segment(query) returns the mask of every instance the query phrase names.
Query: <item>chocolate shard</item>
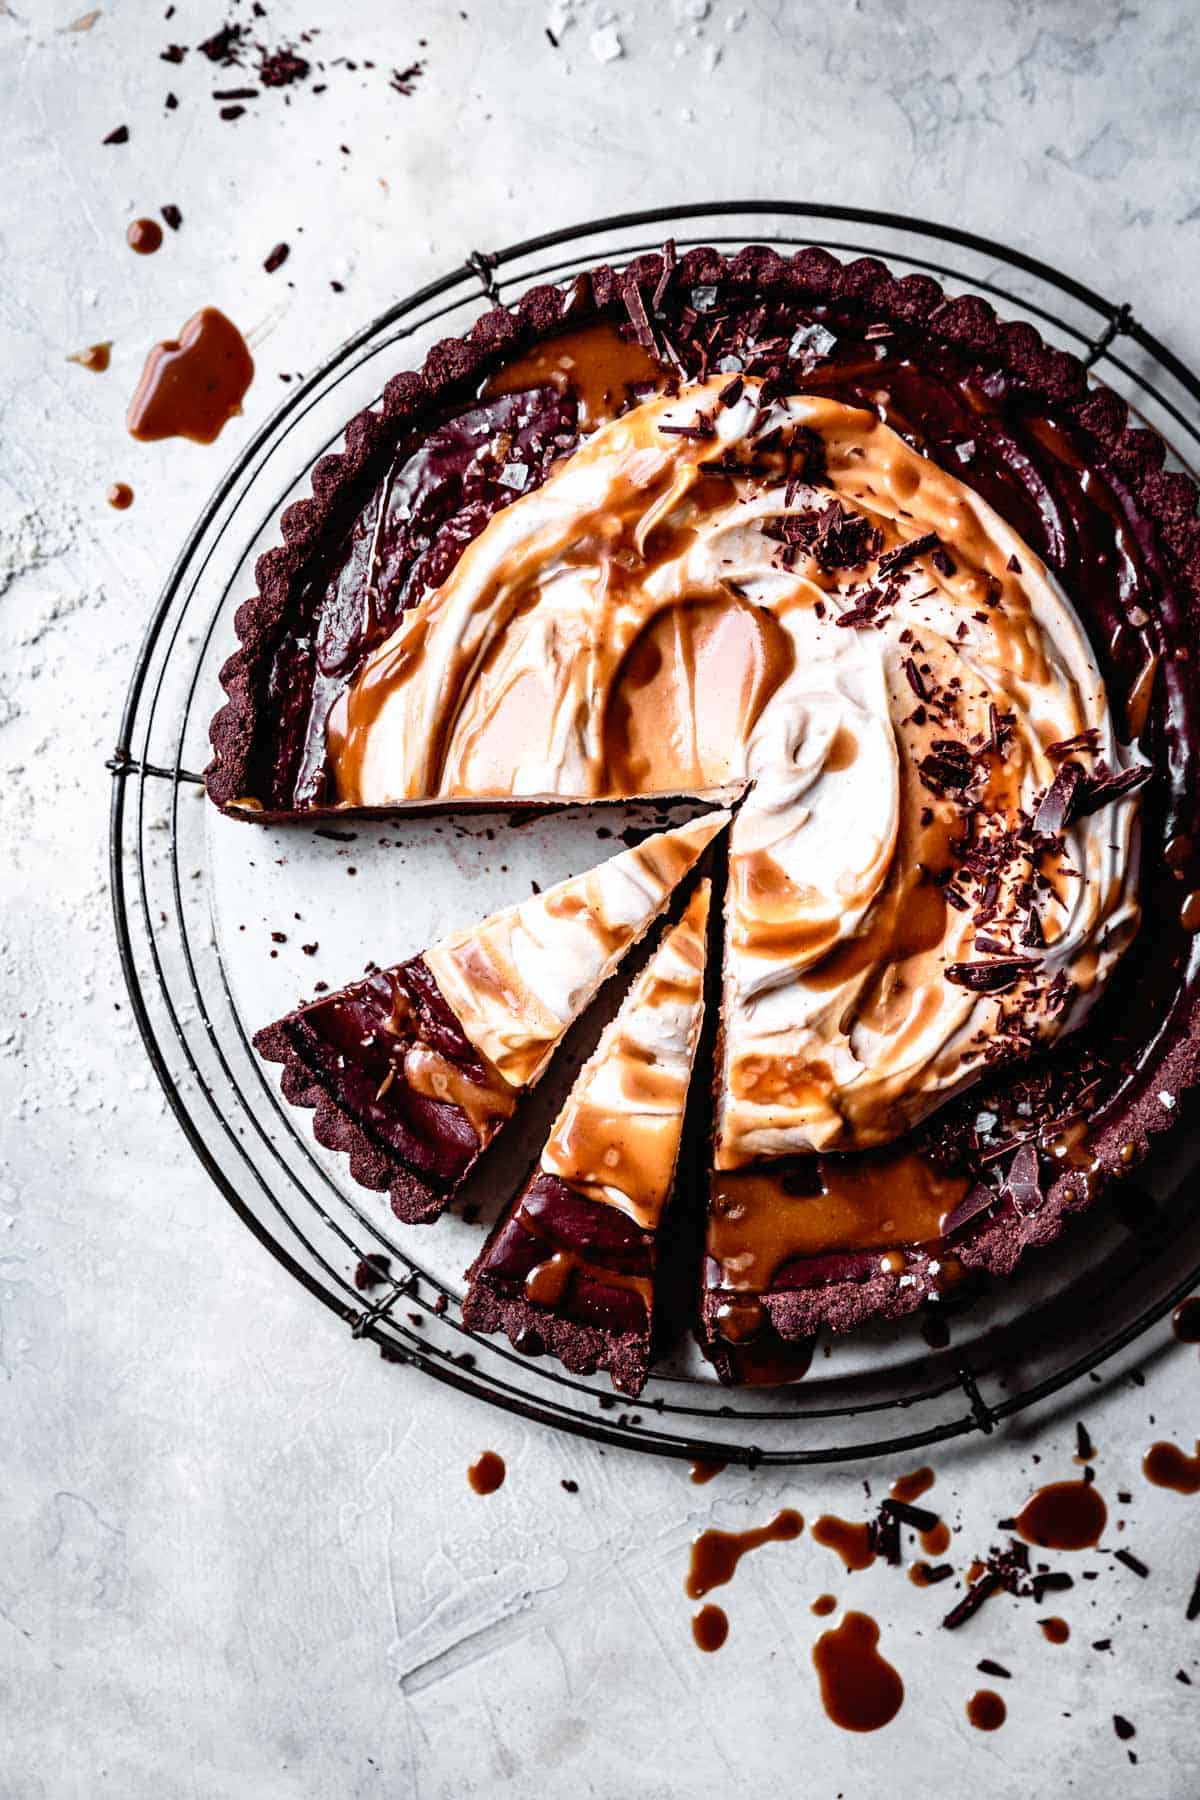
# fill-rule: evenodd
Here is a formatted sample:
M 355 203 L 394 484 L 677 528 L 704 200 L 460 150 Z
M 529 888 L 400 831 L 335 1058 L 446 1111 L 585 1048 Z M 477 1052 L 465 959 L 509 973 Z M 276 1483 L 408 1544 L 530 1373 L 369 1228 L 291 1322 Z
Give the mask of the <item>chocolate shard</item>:
M 945 979 L 974 992 L 991 994 L 1008 991 L 1024 976 L 1034 972 L 1039 965 L 1036 959 L 1025 957 L 1009 957 L 976 962 L 951 964 L 945 971 Z
M 1031 1141 L 1018 1148 L 1005 1178 L 1004 1191 L 1019 1214 L 1026 1218 L 1037 1212 L 1043 1203 L 1045 1197 L 1040 1177 L 1040 1167 L 1037 1149 Z
M 890 576 L 916 559 L 939 546 L 940 541 L 936 533 L 929 532 L 905 544 L 899 545 L 887 552 L 879 559 L 878 569 L 880 576 Z
M 1077 763 L 1068 760 L 1060 766 L 1049 788 L 1043 797 L 1034 819 L 1034 829 L 1038 834 L 1049 837 L 1057 837 L 1071 819 L 1079 789 L 1085 778 L 1085 770 Z
M 1075 816 L 1081 817 L 1089 815 L 1140 789 L 1151 779 L 1153 771 L 1149 766 L 1130 768 L 1118 774 L 1101 774 L 1087 781 L 1075 808 Z

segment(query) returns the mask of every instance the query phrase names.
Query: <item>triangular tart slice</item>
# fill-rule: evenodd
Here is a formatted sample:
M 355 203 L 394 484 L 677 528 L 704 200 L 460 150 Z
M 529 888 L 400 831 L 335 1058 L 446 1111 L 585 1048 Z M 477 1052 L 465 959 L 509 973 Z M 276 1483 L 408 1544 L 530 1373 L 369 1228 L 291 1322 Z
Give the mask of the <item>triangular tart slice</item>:
M 349 1153 L 351 1176 L 367 1189 L 388 1190 L 396 1216 L 412 1224 L 436 1219 L 514 1110 L 522 1093 L 538 1082 L 563 1036 L 627 953 L 661 914 L 678 885 L 729 820 L 721 810 L 651 837 L 602 864 L 445 937 L 408 962 L 374 972 L 258 1031 L 253 1044 L 264 1058 L 285 1064 L 281 1091 L 291 1104 L 315 1109 L 314 1135 L 324 1147 Z
M 668 931 L 579 1075 L 532 1173 L 471 1268 L 462 1317 L 471 1329 L 505 1332 L 519 1348 L 545 1350 L 577 1373 L 606 1369 L 617 1388 L 636 1396 L 646 1379 L 653 1336 L 658 1249 L 675 1182 L 689 1088 L 702 1026 L 710 883 L 698 885 L 680 922 Z

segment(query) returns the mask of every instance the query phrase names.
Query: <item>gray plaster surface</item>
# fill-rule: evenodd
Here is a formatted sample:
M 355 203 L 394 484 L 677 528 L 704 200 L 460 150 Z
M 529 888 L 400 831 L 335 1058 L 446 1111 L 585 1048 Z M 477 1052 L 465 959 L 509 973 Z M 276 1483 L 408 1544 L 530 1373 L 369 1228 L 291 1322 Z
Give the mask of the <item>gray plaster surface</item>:
M 178 544 L 224 464 L 283 393 L 279 373 L 303 370 L 394 297 L 483 246 L 619 207 L 757 194 L 880 205 L 966 223 L 1050 258 L 1124 300 L 1185 357 L 1200 360 L 1199 14 L 1183 0 L 908 1 L 523 6 L 515 0 L 316 6 L 273 0 L 257 31 L 273 45 L 321 25 L 306 55 L 374 60 L 376 71 L 329 69 L 327 92 L 265 96 L 227 123 L 209 96 L 247 74 L 159 56 L 170 41 L 194 45 L 222 22 L 218 7 L 108 0 L 85 29 L 86 0 L 0 2 L 0 830 L 0 1794 L 7 1800 L 364 1796 L 679 1796 L 705 1790 L 871 1800 L 894 1793 L 1130 1796 L 1191 1800 L 1200 1790 L 1200 1624 L 1183 1618 L 1200 1559 L 1200 1503 L 1147 1485 L 1139 1461 L 1155 1435 L 1191 1446 L 1200 1432 L 1200 1363 L 1161 1326 L 1127 1363 L 1041 1417 L 934 1458 L 960 1567 L 1039 1480 L 1071 1475 L 1075 1417 L 1088 1421 L 1111 1514 L 1107 1551 L 1126 1540 L 1151 1569 L 1144 1581 L 1102 1553 L 1064 1559 L 1082 1579 L 1060 1600 L 1071 1643 L 1045 1644 L 1031 1604 L 1000 1600 L 962 1633 L 938 1632 L 941 1603 L 880 1566 L 851 1578 L 807 1536 L 751 1556 L 724 1595 L 732 1634 L 716 1657 L 694 1650 L 683 1583 L 689 1539 L 702 1525 L 761 1523 L 780 1503 L 862 1517 L 862 1470 L 688 1482 L 686 1469 L 546 1434 L 380 1361 L 258 1249 L 194 1161 L 165 1108 L 131 1025 L 114 952 L 104 876 L 108 754 L 138 637 Z M 146 349 L 210 302 L 254 333 L 259 372 L 244 410 L 215 447 L 134 445 L 121 420 Z M 825 1721 L 810 1660 L 812 1598 L 826 1589 L 873 1612 L 908 1691 L 904 1710 L 884 1733 L 851 1737 Z M 132 257 L 124 227 L 170 201 L 185 219 L 155 258 Z M 977 1685 L 1002 1686 L 1010 1720 L 991 1738 L 970 1729 L 963 1704 Z M 506 1486 L 478 1499 L 464 1471 L 484 1446 L 507 1458 Z M 111 337 L 112 370 L 93 377 L 64 357 Z M 419 59 L 426 65 L 406 98 L 387 77 Z M 114 479 L 137 490 L 128 514 L 104 505 Z M 976 1674 L 982 1656 L 1013 1670 L 1007 1683 Z M 273 276 L 261 264 L 280 240 L 292 255 Z M 100 146 L 124 122 L 128 145 Z

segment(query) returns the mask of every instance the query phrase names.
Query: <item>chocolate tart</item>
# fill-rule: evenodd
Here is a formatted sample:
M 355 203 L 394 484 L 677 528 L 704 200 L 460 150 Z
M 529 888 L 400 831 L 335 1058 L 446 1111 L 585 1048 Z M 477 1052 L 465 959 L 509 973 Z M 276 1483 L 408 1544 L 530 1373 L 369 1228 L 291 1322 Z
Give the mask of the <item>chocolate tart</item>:
M 525 1185 L 493 1231 L 469 1273 L 462 1317 L 470 1329 L 504 1332 L 525 1353 L 550 1353 L 572 1371 L 590 1374 L 604 1368 L 620 1390 L 636 1396 L 646 1380 L 654 1332 L 659 1246 L 667 1227 L 703 1014 L 710 883 L 700 883 L 681 921 L 667 933 L 583 1068 Z
M 256 1033 L 253 1045 L 265 1059 L 283 1063 L 282 1093 L 292 1105 L 314 1109 L 313 1133 L 324 1147 L 349 1154 L 351 1175 L 363 1188 L 388 1191 L 394 1213 L 408 1223 L 431 1222 L 445 1209 L 475 1164 L 546 1070 L 564 1034 L 668 904 L 672 894 L 729 819 L 718 812 L 647 839 L 592 869 L 440 940 L 421 954 L 312 1002 Z
M 1075 606 L 1125 740 L 1154 773 L 1140 794 L 1140 928 L 1083 1025 L 1043 1050 L 1034 1044 L 913 1125 L 893 1151 L 779 1158 L 715 1181 L 701 1302 L 702 1338 L 732 1376 L 729 1346 L 909 1313 L 974 1269 L 1002 1276 L 1145 1156 L 1152 1140 L 1179 1120 L 1182 1095 L 1197 1082 L 1200 1023 L 1200 821 L 1197 817 L 1200 687 L 1194 644 L 1200 613 L 1200 535 L 1193 482 L 1167 465 L 1167 447 L 1073 356 L 1047 346 L 1028 323 L 1002 321 L 979 296 L 950 297 L 927 275 L 896 277 L 874 258 L 843 264 L 818 248 L 787 257 L 755 245 L 728 257 L 705 247 L 677 256 L 671 245 L 618 271 L 605 267 L 485 313 L 465 338 L 436 345 L 420 372 L 397 375 L 378 408 L 349 423 L 344 451 L 316 465 L 312 497 L 287 509 L 280 545 L 258 561 L 258 591 L 237 612 L 238 646 L 221 675 L 228 700 L 213 722 L 208 789 L 214 804 L 245 820 L 315 818 L 348 811 L 330 762 L 330 722 L 364 665 L 515 500 L 538 493 L 596 425 L 651 395 L 711 379 L 759 381 L 769 393 L 817 397 L 873 412 L 919 454 L 980 498 L 1038 557 Z M 359 1135 L 359 1160 L 377 1186 L 392 1180 L 384 1153 Z M 755 1236 L 752 1279 L 733 1273 L 739 1227 Z M 340 1132 L 360 1132 L 318 1082 L 314 1093 Z M 1072 752 L 1082 770 L 1064 804 L 1106 778 Z M 288 1079 L 297 1091 L 312 1073 L 287 1040 Z M 457 804 L 463 797 L 432 788 L 409 795 L 412 804 Z M 764 1230 L 753 1223 L 768 1187 L 781 1196 Z M 512 806 L 511 795 L 465 797 Z

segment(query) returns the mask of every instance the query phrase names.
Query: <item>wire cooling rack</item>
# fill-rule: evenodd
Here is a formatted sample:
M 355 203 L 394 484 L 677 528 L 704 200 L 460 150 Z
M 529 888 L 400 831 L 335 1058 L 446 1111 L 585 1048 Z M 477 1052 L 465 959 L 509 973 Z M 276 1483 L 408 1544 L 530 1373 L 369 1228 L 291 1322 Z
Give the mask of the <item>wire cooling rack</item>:
M 213 812 L 202 797 L 208 721 L 221 699 L 216 673 L 233 644 L 232 612 L 251 589 L 253 557 L 276 538 L 280 511 L 306 490 L 313 462 L 337 445 L 347 418 L 377 399 L 391 374 L 418 363 L 433 340 L 465 331 L 484 303 L 507 300 L 535 282 L 562 281 L 599 260 L 619 265 L 672 235 L 680 247 L 767 242 L 786 252 L 814 242 L 843 257 L 878 255 L 899 272 L 928 271 L 951 289 L 986 293 L 1004 316 L 1030 319 L 1048 340 L 1077 353 L 1165 437 L 1182 464 L 1200 460 L 1200 380 L 1130 312 L 1044 262 L 966 231 L 892 213 L 774 201 L 691 206 L 621 215 L 546 234 L 502 250 L 473 250 L 461 265 L 396 304 L 334 352 L 253 436 L 211 497 L 172 570 L 139 652 L 113 758 L 110 857 L 116 935 L 133 1010 L 157 1077 L 191 1146 L 229 1203 L 283 1266 L 336 1313 L 355 1337 L 472 1395 L 536 1421 L 636 1450 L 747 1463 L 803 1464 L 864 1459 L 994 1429 L 1008 1416 L 1074 1382 L 1131 1343 L 1200 1280 L 1200 1209 L 1191 1202 L 1193 1151 L 1177 1143 L 1142 1175 L 1138 1206 L 1102 1205 L 953 1322 L 951 1344 L 931 1349 L 915 1324 L 872 1328 L 820 1351 L 806 1380 L 786 1388 L 725 1390 L 694 1365 L 667 1362 L 636 1404 L 615 1399 L 604 1377 L 589 1381 L 466 1330 L 461 1319 L 462 1280 L 432 1254 L 442 1228 L 406 1228 L 311 1142 L 310 1115 L 285 1107 L 247 1042 L 267 1012 L 248 1018 L 219 928 Z M 369 1258 L 387 1257 L 390 1279 L 364 1296 L 354 1273 Z M 240 856 L 251 859 L 264 840 L 252 827 L 234 825 Z

